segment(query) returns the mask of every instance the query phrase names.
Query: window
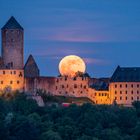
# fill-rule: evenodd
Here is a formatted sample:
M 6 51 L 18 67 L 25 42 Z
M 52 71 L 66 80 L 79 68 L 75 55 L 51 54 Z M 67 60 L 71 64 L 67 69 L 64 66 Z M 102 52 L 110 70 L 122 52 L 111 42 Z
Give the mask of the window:
M 122 91 L 120 91 L 120 94 L 122 94 Z
M 1 84 L 3 84 L 3 81 L 1 81 Z
M 137 91 L 137 94 L 139 94 L 139 91 Z
M 117 85 L 115 83 L 115 88 L 117 88 Z
M 132 89 L 133 88 L 133 84 L 131 84 Z
M 86 86 L 84 86 L 84 89 L 86 89 Z
M 16 71 L 14 71 L 14 74 L 16 74 Z
M 82 90 L 81 93 L 83 93 Z M 96 95 L 95 94 L 95 96 L 96 96 Z
M 115 97 L 115 100 L 117 100 L 117 97 Z
M 77 88 L 77 86 L 78 85 L 74 84 L 74 88 Z
M 127 95 L 127 90 L 126 93 Z
M 139 100 L 139 97 L 137 95 L 137 100 Z
M 133 94 L 133 91 L 131 91 L 131 94 Z
M 10 84 L 13 84 L 13 81 L 10 81 Z
M 96 91 L 95 93 L 95 97 L 97 95 Z
M 139 88 L 139 84 L 137 84 L 137 88 Z
M 120 97 L 120 100 L 122 100 L 122 97 Z
M 18 84 L 21 82 L 17 81 L 17 85 Z
M 5 71 L 3 71 L 3 74 L 5 74 Z
M 127 84 L 125 86 L 127 89 Z
M 117 91 L 115 91 L 115 94 L 117 94 Z
M 104 93 L 102 93 L 102 96 L 104 96 Z
M 99 93 L 99 96 L 101 96 L 101 93 Z
M 120 88 L 122 88 L 122 85 L 120 83 Z
M 67 79 L 67 77 L 65 77 L 65 82 Z
M 9 72 L 12 74 L 12 71 Z
M 62 88 L 64 88 L 64 85 L 62 85 Z
M 126 99 L 127 101 L 127 97 L 126 95 Z
M 67 89 L 69 87 L 67 83 Z
M 131 100 L 133 100 L 133 97 L 131 97 Z
M 73 80 L 76 81 L 76 77 L 74 77 Z
M 81 87 L 82 89 L 82 85 L 81 83 Z
M 20 72 L 19 77 L 22 77 L 22 72 Z

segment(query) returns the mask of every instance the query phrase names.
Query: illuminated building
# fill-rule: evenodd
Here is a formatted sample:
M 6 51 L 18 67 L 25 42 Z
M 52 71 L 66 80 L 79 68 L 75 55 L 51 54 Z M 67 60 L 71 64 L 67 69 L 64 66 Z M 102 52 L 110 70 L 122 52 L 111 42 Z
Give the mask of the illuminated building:
M 8 88 L 13 91 L 15 90 L 24 91 L 27 93 L 37 94 L 35 93 L 39 90 L 43 90 L 53 95 L 77 97 L 87 97 L 97 104 L 111 104 L 116 103 L 122 105 L 131 105 L 133 101 L 140 100 L 140 68 L 124 68 L 118 66 L 111 78 L 99 78 L 101 79 L 90 78 L 86 75 L 73 77 L 64 76 L 58 77 L 50 77 L 40 76 L 39 69 L 32 55 L 30 55 L 27 61 L 24 66 L 24 30 L 22 26 L 18 23 L 14 17 L 11 17 L 6 24 L 2 27 L 1 31 L 2 35 L 2 57 L 0 57 L 0 92 Z

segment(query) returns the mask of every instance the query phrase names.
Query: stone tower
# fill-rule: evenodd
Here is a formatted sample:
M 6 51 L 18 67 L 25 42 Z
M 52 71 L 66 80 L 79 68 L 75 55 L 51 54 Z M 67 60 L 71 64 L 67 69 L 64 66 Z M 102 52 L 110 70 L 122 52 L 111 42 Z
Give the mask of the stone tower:
M 39 72 L 40 74 L 39 69 L 35 61 L 35 60 L 32 55 L 30 55 L 24 67 L 24 76 L 28 78 L 39 77 Z
M 4 65 L 5 68 L 10 69 L 23 69 L 24 61 L 23 63 L 24 59 L 23 57 L 24 45 L 24 30 L 21 25 L 17 22 L 15 18 L 12 16 L 2 28 L 1 30 L 2 38 L 2 57 Z

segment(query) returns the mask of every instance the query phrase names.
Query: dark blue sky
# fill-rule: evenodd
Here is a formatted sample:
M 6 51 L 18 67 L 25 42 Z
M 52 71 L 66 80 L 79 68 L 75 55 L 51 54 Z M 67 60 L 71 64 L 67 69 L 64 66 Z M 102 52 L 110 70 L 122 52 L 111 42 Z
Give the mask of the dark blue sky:
M 24 27 L 25 31 L 25 62 L 29 54 L 33 54 L 41 71 L 41 75 L 54 76 L 58 75 L 58 66 L 59 62 L 64 56 L 73 54 L 78 55 L 84 59 L 86 63 L 87 67 L 87 71 L 91 76 L 96 77 L 106 77 L 111 76 L 113 72 L 117 65 L 124 66 L 140 66 L 140 0 L 0 0 L 0 26 L 2 27 L 12 14 L 20 23 Z

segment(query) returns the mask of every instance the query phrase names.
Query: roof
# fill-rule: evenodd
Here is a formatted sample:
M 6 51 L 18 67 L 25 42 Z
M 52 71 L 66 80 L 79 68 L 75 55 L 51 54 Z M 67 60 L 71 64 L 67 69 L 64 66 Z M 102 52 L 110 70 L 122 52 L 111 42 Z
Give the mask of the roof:
M 26 63 L 24 67 L 24 71 L 25 77 L 35 77 L 39 76 L 39 69 L 35 61 L 35 60 L 31 54 L 28 58 Z
M 108 90 L 110 78 L 98 78 L 100 79 L 95 78 L 91 78 L 90 80 L 90 84 L 89 82 L 91 88 L 95 89 L 96 90 Z
M 115 71 L 111 78 L 110 82 L 140 82 L 140 67 L 122 67 L 118 66 Z
M 16 19 L 12 16 L 1 29 L 3 30 L 6 29 L 19 29 L 23 30 L 23 27 L 18 23 Z

